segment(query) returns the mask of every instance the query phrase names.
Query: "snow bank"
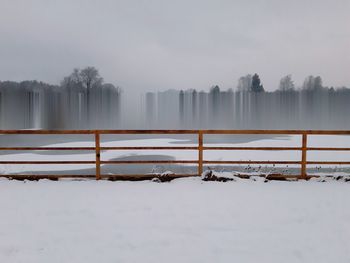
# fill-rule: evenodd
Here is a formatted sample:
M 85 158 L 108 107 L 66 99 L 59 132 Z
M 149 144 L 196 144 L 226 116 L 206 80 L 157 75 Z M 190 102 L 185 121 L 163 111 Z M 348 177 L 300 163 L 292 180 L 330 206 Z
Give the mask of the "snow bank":
M 202 182 L 200 178 L 185 178 L 162 184 L 151 182 L 66 181 L 54 182 L 43 180 L 37 182 L 0 180 L 0 262 L 52 263 L 65 262 L 202 262 L 266 262 L 271 263 L 276 262 L 329 262 L 346 263 L 350 262 L 350 211 L 349 207 L 350 193 L 350 184 L 334 181 L 325 183 L 313 182 L 254 182 L 250 180 L 223 183 L 215 182 Z

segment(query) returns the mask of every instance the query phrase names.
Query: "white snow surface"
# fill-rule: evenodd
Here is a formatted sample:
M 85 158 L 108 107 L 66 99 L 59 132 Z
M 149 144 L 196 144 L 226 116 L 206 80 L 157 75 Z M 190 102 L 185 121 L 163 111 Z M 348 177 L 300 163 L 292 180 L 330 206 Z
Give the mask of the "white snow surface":
M 141 182 L 78 181 L 67 180 L 55 182 L 43 180 L 37 182 L 0 180 L 0 262 L 12 263 L 105 262 L 202 262 L 262 262 L 270 263 L 307 262 L 328 262 L 346 263 L 350 262 L 350 184 L 334 181 L 323 183 L 313 181 L 285 182 L 271 181 L 265 184 L 261 181 L 241 180 L 226 183 L 204 182 L 197 178 L 182 178 L 169 183 Z
M 218 161 L 229 160 L 249 160 L 272 161 L 301 161 L 301 151 L 228 151 L 206 150 L 203 156 L 205 160 L 214 160 Z M 18 160 L 27 161 L 53 161 L 57 160 L 62 161 L 94 161 L 95 156 L 94 152 L 89 152 L 77 154 L 72 151 L 72 154 L 61 154 L 58 150 L 55 155 L 40 154 L 40 152 L 30 152 L 9 154 L 0 156 L 1 160 L 6 161 L 14 161 Z M 101 160 L 109 160 L 122 157 L 142 155 L 168 155 L 177 160 L 197 160 L 199 153 L 195 150 L 126 150 L 114 151 L 110 150 L 101 152 Z M 301 136 L 297 135 L 295 136 L 288 136 L 276 137 L 272 139 L 264 139 L 242 143 L 223 143 L 207 144 L 204 146 L 226 146 L 249 147 L 301 147 Z M 100 146 L 197 146 L 197 143 L 187 143 L 182 140 L 170 138 L 148 139 L 123 140 L 103 142 Z M 94 168 L 95 164 L 87 165 L 81 165 L 77 164 L 71 165 L 53 165 L 0 165 L 0 172 L 7 173 L 11 173 L 27 171 L 44 171 L 77 170 L 85 168 Z M 339 136 L 315 135 L 313 136 L 308 136 L 308 145 L 315 147 L 350 147 L 350 136 Z M 308 161 L 350 161 L 350 152 L 332 151 L 308 151 Z M 46 145 L 48 147 L 94 147 L 94 143 L 90 141 L 80 141 Z M 298 165 L 288 165 L 291 167 L 298 167 Z

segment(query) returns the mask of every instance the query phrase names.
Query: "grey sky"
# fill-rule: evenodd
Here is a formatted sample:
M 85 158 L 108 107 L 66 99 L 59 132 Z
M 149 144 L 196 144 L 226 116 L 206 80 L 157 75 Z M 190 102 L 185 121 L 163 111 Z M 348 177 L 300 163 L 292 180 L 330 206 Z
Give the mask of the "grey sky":
M 223 88 L 235 88 L 239 77 L 248 73 L 259 73 L 266 89 L 271 90 L 276 89 L 280 78 L 287 74 L 292 74 L 296 84 L 300 85 L 307 75 L 322 75 L 325 85 L 350 86 L 350 0 L 296 0 L 292 1 L 272 0 L 258 1 L 240 0 L 222 1 L 216 0 L 208 1 L 178 0 L 174 1 L 156 0 L 152 1 L 70 0 L 53 1 L 49 0 L 0 0 L 0 80 L 13 80 L 36 79 L 56 84 L 75 67 L 96 66 L 105 80 L 121 86 L 126 90 L 156 90 L 172 88 L 181 89 L 193 88 L 206 89 L 214 84 L 218 84 Z

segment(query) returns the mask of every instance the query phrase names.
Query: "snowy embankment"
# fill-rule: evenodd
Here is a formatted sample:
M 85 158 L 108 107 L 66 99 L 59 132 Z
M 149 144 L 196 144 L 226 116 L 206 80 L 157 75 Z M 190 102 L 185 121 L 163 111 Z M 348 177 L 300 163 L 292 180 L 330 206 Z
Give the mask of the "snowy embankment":
M 327 262 L 350 263 L 350 211 L 349 207 L 350 193 L 350 184 L 333 181 L 325 183 L 315 182 L 272 182 L 264 183 L 260 181 L 242 180 L 227 183 L 203 182 L 198 178 L 182 178 L 169 183 L 141 182 L 78 181 L 67 180 L 56 182 L 42 180 L 37 182 L 0 180 L 0 262 L 52 263 L 65 262 L 202 262 L 265 262 L 269 263 L 308 262 Z

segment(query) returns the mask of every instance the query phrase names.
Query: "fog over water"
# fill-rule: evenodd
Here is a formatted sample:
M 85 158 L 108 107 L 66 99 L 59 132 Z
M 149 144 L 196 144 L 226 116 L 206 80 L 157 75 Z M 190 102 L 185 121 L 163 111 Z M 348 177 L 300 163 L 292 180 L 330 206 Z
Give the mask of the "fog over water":
M 299 90 L 301 91 L 283 91 L 256 93 L 248 92 L 219 91 L 214 89 L 208 92 L 185 91 L 182 96 L 180 92 L 174 91 L 169 91 L 154 93 L 150 93 L 146 95 L 145 103 L 144 126 L 148 128 L 156 127 L 161 128 L 178 128 L 235 129 L 350 129 L 350 117 L 348 113 L 350 109 L 350 90 L 347 89 L 335 91 L 326 89 L 317 91 Z
M 337 88 L 323 86 L 321 77 L 310 76 L 306 78 L 301 88 L 296 88 L 290 74 L 280 80 L 279 88 L 272 92 L 265 91 L 263 84 L 258 74 L 244 76 L 239 79 L 236 90 L 221 90 L 219 86 L 213 86 L 207 91 L 191 89 L 185 90 L 171 90 L 155 92 L 147 92 L 140 95 L 136 94 L 132 97 L 125 95 L 122 89 L 111 84 L 104 82 L 97 69 L 90 67 L 82 69 L 76 69 L 61 81 L 61 85 L 51 85 L 36 81 L 10 82 L 0 82 L 0 129 L 7 129 L 183 129 L 192 129 L 196 128 L 209 129 L 350 129 L 349 103 L 350 99 L 350 90 L 345 87 Z

